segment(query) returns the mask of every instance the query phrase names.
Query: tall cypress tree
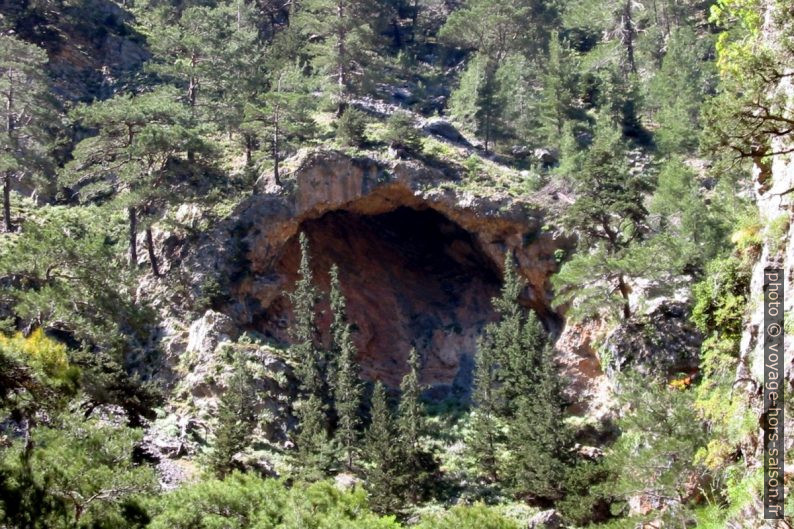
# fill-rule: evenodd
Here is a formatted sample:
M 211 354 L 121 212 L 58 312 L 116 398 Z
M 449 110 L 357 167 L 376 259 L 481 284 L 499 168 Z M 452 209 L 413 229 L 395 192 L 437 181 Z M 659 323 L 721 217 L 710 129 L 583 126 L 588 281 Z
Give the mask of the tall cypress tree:
M 498 389 L 497 382 L 497 367 L 494 356 L 493 341 L 486 335 L 479 339 L 475 363 L 473 402 L 474 406 L 471 425 L 472 433 L 467 442 L 467 448 L 476 461 L 479 471 L 491 481 L 495 481 L 499 478 L 498 465 L 498 455 L 499 445 L 503 442 L 500 430 L 499 410 L 497 396 Z
M 325 403 L 316 394 L 312 393 L 296 402 L 296 414 L 299 420 L 298 433 L 296 439 L 297 450 L 295 460 L 298 477 L 305 481 L 316 481 L 324 478 L 327 472 L 332 465 L 334 457 L 328 433 L 326 409 Z
M 425 413 L 421 398 L 422 387 L 419 380 L 420 361 L 416 348 L 411 349 L 408 360 L 409 370 L 401 381 L 401 396 L 398 411 L 398 420 L 399 448 L 401 455 L 401 474 L 400 479 L 401 487 L 408 500 L 413 503 L 417 503 L 426 489 L 432 472 L 436 468 L 436 463 L 431 453 L 423 449 L 420 441 L 425 429 Z
M 357 430 L 359 423 L 358 414 L 361 402 L 361 388 L 356 361 L 357 351 L 352 339 L 350 325 L 346 322 L 345 301 L 339 282 L 338 267 L 334 265 L 331 271 L 331 291 L 330 295 L 333 320 L 331 325 L 332 343 L 332 356 L 330 365 L 334 366 L 333 370 L 329 370 L 334 376 L 329 376 L 334 398 L 337 417 L 336 439 L 344 454 L 344 463 L 348 470 L 352 470 L 356 445 L 358 438 Z
M 394 513 L 401 505 L 400 492 L 400 451 L 395 444 L 395 438 L 397 430 L 392 412 L 389 406 L 385 388 L 379 380 L 374 386 L 371 409 L 371 422 L 366 435 L 365 454 L 368 465 L 365 472 L 366 484 L 370 497 L 370 503 L 373 509 L 382 513 Z
M 420 360 L 416 349 L 412 348 L 409 354 L 408 363 L 409 369 L 402 379 L 400 387 L 401 395 L 398 412 L 399 412 L 398 426 L 401 442 L 405 448 L 405 452 L 409 459 L 413 459 L 420 452 L 419 439 L 424 427 L 424 418 L 421 400 L 421 386 L 419 380 Z
M 294 341 L 291 351 L 292 357 L 296 365 L 296 372 L 303 393 L 316 395 L 322 399 L 323 379 L 321 363 L 321 352 L 315 344 L 316 332 L 316 307 L 318 296 L 317 290 L 314 283 L 308 239 L 304 233 L 300 233 L 299 238 L 301 257 L 298 273 L 300 277 L 296 283 L 294 291 L 289 296 L 292 303 L 294 322 L 291 332 Z
M 291 332 L 295 341 L 291 349 L 292 357 L 296 365 L 295 371 L 299 382 L 300 396 L 295 406 L 295 412 L 299 422 L 298 426 L 296 464 L 301 478 L 307 480 L 321 479 L 330 464 L 327 409 L 321 352 L 315 344 L 317 291 L 314 284 L 308 240 L 305 234 L 301 233 L 299 237 L 301 256 L 299 271 L 300 277 L 290 298 L 293 305 L 294 324 Z
M 517 273 L 512 256 L 508 253 L 505 257 L 503 286 L 499 297 L 491 301 L 500 317 L 498 322 L 487 327 L 484 334 L 492 341 L 495 361 L 499 366 L 498 376 L 499 382 L 498 396 L 501 414 L 509 418 L 515 411 L 513 404 L 517 397 L 528 390 L 529 382 L 527 378 L 532 369 L 531 356 L 527 354 L 523 341 L 524 323 L 524 311 L 519 302 L 519 297 L 526 284 Z M 534 319 L 534 313 L 529 316 Z
M 348 326 L 346 310 L 346 300 L 341 290 L 338 267 L 335 263 L 330 270 L 330 293 L 329 297 L 332 319 L 330 326 L 331 347 L 329 351 L 327 360 L 328 364 L 327 370 L 329 382 L 333 385 L 335 378 L 335 373 L 338 368 L 339 361 L 342 354 L 343 335 Z
M 479 343 L 475 379 L 473 433 L 468 446 L 477 459 L 480 470 L 490 478 L 495 480 L 498 474 L 504 475 L 516 495 L 539 499 L 556 499 L 560 491 L 559 484 L 567 462 L 567 454 L 570 446 L 566 428 L 562 421 L 564 405 L 552 356 L 552 350 L 542 326 L 534 312 L 526 313 L 518 301 L 523 285 L 508 254 L 505 261 L 504 282 L 501 295 L 492 302 L 501 317 L 499 321 L 489 325 Z M 508 434 L 504 442 L 509 455 L 502 470 L 497 467 L 497 451 L 502 438 L 498 428 L 501 422 L 507 425 Z
M 510 486 L 517 496 L 543 500 L 555 500 L 561 498 L 563 477 L 570 462 L 571 438 L 567 427 L 563 421 L 565 404 L 561 392 L 558 374 L 553 363 L 553 348 L 547 343 L 538 350 L 527 350 L 534 358 L 535 368 L 532 374 L 533 382 L 531 391 L 516 398 L 514 404 L 516 411 L 510 427 L 507 443 L 510 455 L 507 461 L 506 472 Z
M 356 350 L 350 335 L 349 326 L 342 331 L 342 345 L 334 391 L 335 402 L 337 414 L 337 428 L 336 437 L 344 452 L 345 464 L 350 471 L 353 467 L 354 455 L 358 436 L 357 429 L 359 422 L 358 414 L 360 405 L 361 393 L 361 385 L 359 380 L 355 358 Z

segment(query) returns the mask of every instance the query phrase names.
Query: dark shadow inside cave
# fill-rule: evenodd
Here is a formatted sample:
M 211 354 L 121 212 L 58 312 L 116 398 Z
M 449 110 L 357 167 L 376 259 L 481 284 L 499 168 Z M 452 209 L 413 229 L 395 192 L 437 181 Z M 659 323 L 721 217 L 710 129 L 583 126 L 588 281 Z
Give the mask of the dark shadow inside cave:
M 342 289 L 347 299 L 349 319 L 353 326 L 363 378 L 372 381 L 379 379 L 395 388 L 407 369 L 407 357 L 411 347 L 416 347 L 422 359 L 422 383 L 432 387 L 438 398 L 452 390 L 465 393 L 470 387 L 476 341 L 486 323 L 495 317 L 490 301 L 500 290 L 501 274 L 489 257 L 482 251 L 473 236 L 435 210 L 400 207 L 390 212 L 373 215 L 363 215 L 342 211 L 334 211 L 303 223 L 302 228 L 309 238 L 315 280 L 324 292 L 328 293 L 330 268 L 334 262 L 339 266 Z M 269 306 L 257 324 L 258 330 L 287 341 L 285 322 L 290 320 L 288 296 L 282 295 Z M 288 292 L 297 278 L 299 255 L 297 236 L 286 244 L 276 265 L 277 271 L 289 278 Z M 320 327 L 326 332 L 330 319 L 329 308 L 325 300 L 321 305 Z

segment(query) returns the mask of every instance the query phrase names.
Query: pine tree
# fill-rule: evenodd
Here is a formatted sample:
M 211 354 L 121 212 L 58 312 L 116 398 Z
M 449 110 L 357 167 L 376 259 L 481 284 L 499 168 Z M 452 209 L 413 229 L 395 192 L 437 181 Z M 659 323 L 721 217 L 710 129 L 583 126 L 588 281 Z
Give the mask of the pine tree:
M 622 434 L 604 459 L 605 466 L 614 472 L 615 478 L 611 484 L 611 492 L 624 500 L 641 495 L 665 499 L 679 504 L 682 508 L 665 510 L 662 514 L 663 519 L 672 526 L 684 526 L 692 515 L 685 507 L 689 484 L 704 480 L 710 472 L 703 466 L 703 459 L 696 455 L 705 453 L 704 447 L 723 444 L 706 434 L 707 429 L 698 414 L 699 408 L 693 389 L 671 387 L 663 377 L 650 377 L 628 372 L 621 377 L 617 399 L 623 411 L 617 422 Z M 722 414 L 731 409 L 732 404 L 725 403 L 721 409 Z M 736 416 L 742 416 L 744 403 L 738 403 L 736 409 L 743 409 Z
M 402 483 L 409 498 L 414 504 L 418 501 L 428 478 L 427 467 L 429 456 L 421 447 L 420 440 L 425 428 L 424 410 L 421 400 L 421 394 L 422 388 L 419 381 L 420 361 L 416 348 L 412 348 L 409 354 L 408 364 L 409 369 L 402 379 L 400 387 L 401 391 L 397 422 L 401 457 L 403 469 Z
M 215 442 L 209 458 L 209 466 L 218 477 L 222 478 L 235 468 L 234 456 L 245 448 L 249 440 L 255 424 L 256 417 L 253 411 L 256 399 L 250 375 L 247 370 L 244 358 L 240 355 L 236 355 L 233 361 L 233 371 L 226 384 L 226 389 L 220 399 L 217 418 L 218 422 L 218 427 L 215 433 Z
M 34 428 L 29 439 L 17 438 L 0 452 L 0 468 L 4 469 L 0 483 L 0 504 L 3 508 L 3 524 L 12 527 L 39 527 L 56 528 L 134 526 L 134 522 L 125 518 L 137 509 L 135 498 L 155 493 L 159 488 L 155 473 L 151 467 L 142 464 L 133 457 L 134 448 L 142 441 L 143 431 L 113 424 L 96 417 L 85 417 L 82 412 L 54 415 L 48 418 L 48 425 Z
M 315 343 L 316 333 L 315 317 L 318 294 L 314 283 L 308 239 L 302 231 L 299 237 L 301 257 L 298 273 L 300 277 L 296 283 L 294 291 L 289 295 L 293 308 L 294 323 L 290 330 L 294 341 L 290 351 L 296 366 L 296 371 L 302 392 L 307 395 L 316 395 L 322 402 L 323 390 L 323 375 L 321 365 L 321 353 Z
M 570 461 L 571 439 L 566 425 L 563 421 L 565 404 L 561 392 L 558 375 L 553 360 L 553 348 L 548 344 L 537 350 L 528 349 L 527 354 L 535 359 L 535 367 L 532 373 L 533 382 L 530 392 L 516 397 L 514 404 L 517 409 L 510 427 L 507 443 L 509 455 L 505 470 L 511 487 L 517 496 L 545 500 L 556 500 L 562 496 L 562 483 Z
M 489 152 L 492 142 L 505 134 L 501 116 L 505 105 L 500 96 L 504 92 L 500 86 L 498 71 L 510 55 L 543 49 L 548 38 L 549 23 L 557 18 L 557 11 L 551 3 L 535 0 L 512 0 L 503 2 L 491 0 L 467 0 L 460 8 L 452 12 L 439 32 L 439 38 L 446 43 L 476 52 L 451 99 L 451 112 L 469 126 L 484 140 L 485 153 Z
M 581 252 L 565 264 L 553 281 L 558 290 L 563 292 L 558 298 L 560 302 L 576 297 L 578 305 L 572 315 L 586 315 L 603 307 L 620 309 L 625 320 L 631 316 L 629 301 L 630 289 L 628 278 L 641 272 L 633 261 L 627 259 L 632 245 L 644 238 L 647 211 L 644 204 L 645 194 L 652 190 L 652 184 L 648 176 L 632 171 L 629 165 L 625 144 L 620 130 L 603 114 L 599 119 L 593 143 L 587 152 L 582 155 L 580 166 L 571 175 L 577 195 L 576 201 L 566 212 L 563 221 L 568 227 L 579 231 Z
M 374 36 L 371 23 L 376 13 L 376 5 L 370 0 L 306 0 L 299 5 L 294 23 L 300 33 L 309 41 L 308 50 L 313 58 L 313 65 L 322 78 L 323 84 L 336 107 L 337 116 L 341 116 L 353 95 L 360 93 L 367 77 L 373 74 L 372 65 L 376 58 L 374 52 Z
M 73 160 L 66 167 L 65 174 L 71 182 L 81 184 L 81 197 L 85 202 L 111 195 L 116 205 L 127 210 L 129 225 L 129 241 L 130 263 L 137 265 L 137 249 L 136 241 L 140 217 L 144 216 L 147 248 L 153 275 L 160 275 L 156 257 L 150 223 L 163 206 L 175 198 L 184 199 L 184 194 L 177 195 L 171 192 L 181 183 L 172 179 L 173 161 L 183 153 L 203 151 L 208 147 L 200 138 L 187 108 L 179 102 L 179 96 L 172 87 L 161 86 L 151 92 L 135 95 L 119 95 L 107 100 L 77 107 L 70 116 L 84 126 L 97 129 L 99 133 L 80 142 L 73 151 Z
M 246 102 L 242 128 L 246 151 L 246 163 L 250 165 L 254 142 L 260 138 L 268 145 L 273 164 L 273 177 L 276 184 L 280 184 L 280 163 L 291 148 L 294 149 L 294 142 L 311 138 L 316 134 L 316 124 L 309 113 L 313 106 L 313 100 L 303 80 L 300 69 L 291 65 L 276 72 L 270 81 L 272 85 L 268 91 L 249 98 Z
M 366 435 L 365 444 L 365 455 L 368 465 L 365 471 L 366 483 L 370 497 L 370 504 L 375 511 L 383 513 L 393 513 L 401 506 L 400 493 L 400 452 L 395 445 L 397 430 L 392 412 L 389 407 L 385 388 L 379 380 L 374 386 L 371 409 L 371 422 Z
M 499 410 L 497 396 L 498 386 L 497 371 L 498 367 L 494 358 L 493 341 L 486 336 L 482 336 L 478 342 L 476 357 L 474 380 L 472 421 L 471 425 L 472 433 L 467 442 L 467 448 L 476 461 L 479 471 L 491 481 L 496 482 L 499 477 L 498 452 L 503 436 L 500 430 Z
M 115 242 L 124 237 L 123 225 L 107 220 L 115 218 L 113 213 L 97 206 L 79 207 L 47 206 L 37 209 L 36 218 L 25 222 L 19 234 L 4 241 L 0 251 L 0 273 L 3 277 L 27 279 L 23 281 L 14 281 L 3 287 L 3 297 L 9 301 L 9 315 L 45 328 L 66 332 L 95 357 L 100 357 L 98 350 L 122 351 L 135 336 L 131 331 L 145 321 L 142 308 L 135 305 L 133 295 L 136 281 L 126 264 L 119 257 L 120 246 Z
M 334 375 L 331 381 L 337 418 L 336 440 L 344 452 L 344 462 L 348 470 L 352 470 L 358 435 L 359 418 L 358 414 L 361 402 L 361 385 L 358 374 L 358 366 L 356 362 L 357 351 L 352 339 L 350 325 L 346 322 L 345 311 L 345 300 L 339 284 L 338 269 L 335 264 L 331 271 L 331 306 L 333 318 L 331 329 Z
M 0 171 L 3 181 L 3 219 L 5 231 L 13 231 L 14 227 L 11 216 L 11 188 L 13 183 L 25 179 L 30 179 L 38 190 L 47 184 L 47 172 L 52 169 L 49 150 L 51 133 L 48 129 L 55 119 L 54 107 L 48 96 L 49 89 L 45 67 L 48 60 L 44 50 L 33 44 L 26 43 L 11 35 L 2 34 L 0 38 L 0 95 L 2 99 L 3 130 L 0 139 Z
M 546 64 L 546 69 L 543 79 L 543 87 L 539 111 L 542 131 L 546 144 L 552 149 L 560 149 L 565 122 L 570 116 L 573 104 L 576 79 L 575 69 L 572 64 L 570 51 L 563 44 L 557 31 L 552 31 L 549 42 L 548 58 Z

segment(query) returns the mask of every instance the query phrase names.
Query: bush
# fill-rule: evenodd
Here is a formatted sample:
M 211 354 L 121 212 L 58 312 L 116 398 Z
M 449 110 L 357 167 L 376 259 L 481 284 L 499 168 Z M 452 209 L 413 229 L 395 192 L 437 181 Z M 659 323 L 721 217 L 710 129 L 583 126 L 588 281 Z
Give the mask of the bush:
M 750 276 L 748 267 L 740 260 L 734 257 L 712 261 L 708 266 L 706 279 L 694 286 L 693 291 L 695 302 L 692 314 L 692 320 L 701 332 L 709 336 L 715 333 L 720 337 L 735 340 L 737 344 L 743 330 L 742 319 L 748 299 Z
M 580 460 L 576 465 L 569 468 L 566 474 L 565 482 L 566 496 L 555 505 L 566 520 L 578 526 L 582 526 L 592 522 L 603 522 L 610 517 L 612 504 L 616 503 L 616 499 L 611 493 L 615 476 L 613 471 L 600 461 Z
M 443 514 L 424 520 L 421 524 L 417 526 L 417 529 L 518 529 L 518 524 L 514 521 L 507 518 L 499 514 L 492 509 L 481 504 L 477 504 L 472 506 L 458 506 Z
M 413 118 L 408 112 L 399 111 L 392 114 L 387 121 L 387 127 L 384 136 L 384 141 L 390 146 L 394 148 L 401 148 L 413 151 L 418 150 L 421 144 L 420 135 L 414 124 Z
M 336 124 L 336 137 L 339 142 L 344 145 L 354 147 L 360 147 L 366 144 L 366 140 L 365 133 L 368 120 L 366 115 L 362 112 L 352 107 L 348 107 L 343 113 Z
M 299 485 L 289 489 L 280 481 L 264 479 L 248 474 L 235 473 L 223 480 L 212 479 L 189 485 L 161 497 L 154 507 L 154 515 L 150 528 L 155 529 L 211 529 L 225 527 L 266 529 L 270 528 L 291 529 L 305 528 L 328 529 L 398 529 L 399 525 L 390 517 L 380 517 L 372 513 L 367 504 L 366 495 L 363 490 L 341 491 L 331 483 L 323 482 L 307 486 Z

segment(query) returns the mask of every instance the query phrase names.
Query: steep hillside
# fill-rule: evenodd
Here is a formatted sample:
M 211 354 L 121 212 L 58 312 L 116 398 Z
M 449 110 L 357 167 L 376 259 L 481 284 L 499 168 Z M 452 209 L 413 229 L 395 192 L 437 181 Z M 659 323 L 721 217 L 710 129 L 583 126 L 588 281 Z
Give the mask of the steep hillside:
M 786 0 L 609 0 L 354 0 L 0 0 L 0 185 L 4 189 L 0 241 L 0 528 L 491 529 L 791 527 L 791 471 L 780 478 L 787 498 L 781 520 L 763 520 L 763 434 L 771 419 L 763 404 L 763 270 L 783 267 L 785 288 L 792 286 L 794 4 Z M 786 317 L 785 390 L 793 388 L 791 325 Z M 785 464 L 791 465 L 792 406 L 786 400 Z

